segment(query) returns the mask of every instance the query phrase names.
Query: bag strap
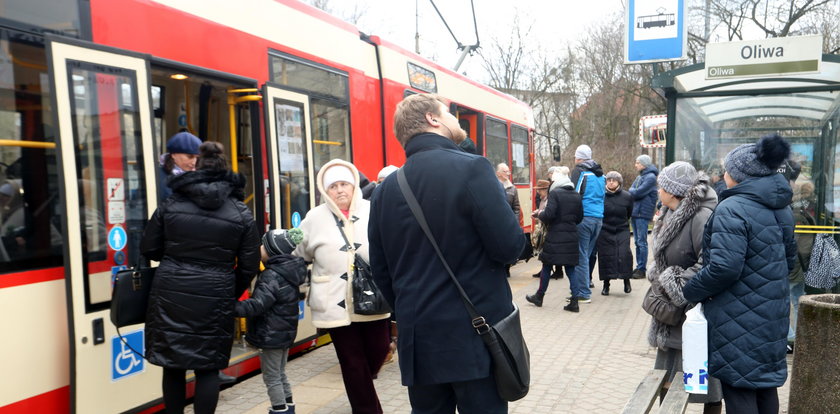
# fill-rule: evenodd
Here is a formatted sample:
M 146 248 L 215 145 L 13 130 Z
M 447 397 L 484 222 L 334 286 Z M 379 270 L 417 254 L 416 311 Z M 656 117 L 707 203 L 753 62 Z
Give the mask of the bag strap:
M 131 346 L 122 335 L 119 327 L 116 327 L 116 330 L 119 337 L 122 343 L 133 352 L 142 358 L 148 360 L 147 356 L 145 354 L 138 351 Z
M 423 212 L 411 188 L 407 182 L 403 168 L 399 168 L 397 172 L 398 183 L 401 191 L 416 220 L 427 237 L 459 292 L 462 300 L 471 318 L 471 322 L 473 327 L 479 335 L 487 334 L 490 328 L 484 317 L 479 315 L 477 310 L 460 284 L 442 253 L 436 241 L 429 228 Z

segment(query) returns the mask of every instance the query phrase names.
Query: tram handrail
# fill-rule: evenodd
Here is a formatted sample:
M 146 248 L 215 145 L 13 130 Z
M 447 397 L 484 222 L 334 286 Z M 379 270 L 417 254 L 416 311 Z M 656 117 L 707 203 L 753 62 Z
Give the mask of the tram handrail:
M 840 234 L 840 226 L 811 225 L 796 225 L 794 232 L 798 234 Z
M 57 145 L 53 142 L 34 141 L 22 140 L 18 140 L 0 139 L 0 146 L 15 146 L 20 147 L 33 148 L 54 149 Z

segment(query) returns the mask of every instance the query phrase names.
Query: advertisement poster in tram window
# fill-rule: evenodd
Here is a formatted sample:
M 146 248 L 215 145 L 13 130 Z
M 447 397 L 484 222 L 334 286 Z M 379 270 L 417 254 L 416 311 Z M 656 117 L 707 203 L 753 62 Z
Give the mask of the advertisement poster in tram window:
M 277 124 L 277 133 L 280 163 L 281 170 L 285 172 L 304 173 L 304 143 L 302 131 L 302 112 L 300 108 L 293 106 L 280 104 L 276 104 L 275 109 Z

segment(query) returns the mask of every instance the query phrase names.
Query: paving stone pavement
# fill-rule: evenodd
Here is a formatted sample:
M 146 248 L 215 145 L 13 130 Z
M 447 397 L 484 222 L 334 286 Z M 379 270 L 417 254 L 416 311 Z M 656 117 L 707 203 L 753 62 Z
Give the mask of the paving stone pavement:
M 580 314 L 561 310 L 569 293 L 568 279 L 552 280 L 542 307 L 538 308 L 525 301 L 525 295 L 535 291 L 539 281 L 530 276 L 539 270 L 540 262 L 532 260 L 512 267 L 510 282 L 516 303 L 520 306 L 523 329 L 531 354 L 531 388 L 526 398 L 509 404 L 509 412 L 514 414 L 619 413 L 642 379 L 653 366 L 656 352 L 646 342 L 649 317 L 641 308 L 641 300 L 648 286 L 647 280 L 632 280 L 633 292 L 624 294 L 619 283 L 609 296 L 600 296 L 600 282 L 593 291 L 592 304 L 580 304 Z M 299 414 L 352 414 L 343 387 L 339 365 L 332 345 L 327 345 L 290 361 L 287 366 L 287 374 L 291 383 Z M 265 414 L 269 405 L 261 374 L 257 375 L 222 391 L 217 411 L 221 414 Z M 400 384 L 399 369 L 396 360 L 383 367 L 375 384 L 385 413 L 411 413 L 406 388 Z M 787 413 L 789 383 L 779 390 L 781 413 Z M 702 413 L 702 405 L 690 404 L 686 413 Z

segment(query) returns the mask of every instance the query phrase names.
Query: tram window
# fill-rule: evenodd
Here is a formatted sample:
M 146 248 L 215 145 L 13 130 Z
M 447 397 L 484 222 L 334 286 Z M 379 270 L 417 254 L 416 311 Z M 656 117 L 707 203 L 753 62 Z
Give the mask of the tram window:
M 511 128 L 511 140 L 512 159 L 511 170 L 514 184 L 530 184 L 529 152 L 528 133 L 527 129 L 514 125 Z
M 53 121 L 47 82 L 46 56 L 43 43 L 31 36 L 0 29 L 0 139 L 9 140 L 0 145 L 0 274 L 62 265 L 62 250 L 61 219 L 57 212 L 59 194 Z
M 349 112 L 345 106 L 333 102 L 311 98 L 313 153 L 314 170 L 317 171 L 330 160 L 337 158 L 350 161 L 349 135 Z
M 271 55 L 272 81 L 279 84 L 344 101 L 348 100 L 348 78 L 346 73 L 312 63 L 305 62 L 301 59 L 283 56 Z
M 79 6 L 81 2 L 77 0 L 3 0 L 0 4 L 2 11 L 3 19 L 19 22 L 29 30 L 40 28 L 50 32 L 81 38 L 81 30 Z
M 86 302 L 93 308 L 103 307 L 110 299 L 110 270 L 114 262 L 135 263 L 139 254 L 139 244 L 147 215 L 143 163 L 139 131 L 140 117 L 137 101 L 136 73 L 130 70 L 69 61 L 72 100 L 71 112 L 76 150 L 76 178 L 80 186 L 79 203 L 83 258 L 85 262 Z M 122 255 L 123 259 L 118 260 L 116 255 Z
M 504 122 L 488 118 L 486 124 L 486 156 L 490 161 L 494 167 L 500 163 L 508 163 L 509 158 L 507 125 Z
M 154 85 L 151 87 L 152 107 L 154 114 L 153 125 L 156 142 L 160 142 L 163 141 L 162 137 L 164 137 L 165 126 L 164 122 L 165 106 L 164 107 L 165 99 L 165 88 L 162 86 Z M 162 154 L 164 148 L 160 148 Z
M 303 214 L 310 209 L 309 200 L 310 189 L 307 177 L 308 163 L 307 148 L 305 140 L 305 125 L 303 117 L 303 106 L 299 103 L 275 99 L 273 104 L 276 122 L 276 126 L 279 154 L 278 164 L 280 172 L 280 189 L 284 205 L 282 207 L 284 222 L 290 223 L 293 212 Z

